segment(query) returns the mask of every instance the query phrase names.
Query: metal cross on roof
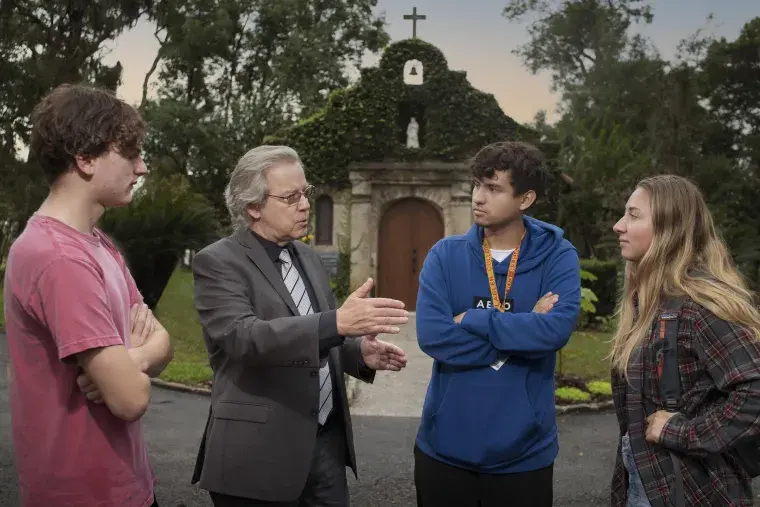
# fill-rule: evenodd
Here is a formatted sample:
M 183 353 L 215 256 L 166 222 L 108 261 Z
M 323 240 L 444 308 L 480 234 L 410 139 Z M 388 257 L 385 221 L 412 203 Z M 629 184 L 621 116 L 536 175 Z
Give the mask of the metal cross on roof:
M 410 15 L 405 15 L 403 16 L 405 20 L 412 20 L 413 24 L 413 38 L 416 38 L 416 34 L 417 20 L 426 20 L 426 15 L 417 15 L 417 8 L 413 6 L 413 13 Z

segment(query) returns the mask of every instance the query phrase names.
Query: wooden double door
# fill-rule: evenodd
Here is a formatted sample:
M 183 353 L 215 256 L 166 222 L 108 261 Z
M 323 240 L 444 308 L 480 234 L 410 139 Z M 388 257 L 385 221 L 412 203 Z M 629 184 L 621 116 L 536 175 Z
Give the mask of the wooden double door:
M 444 225 L 441 215 L 433 205 L 421 199 L 409 198 L 397 201 L 390 206 L 383 216 L 379 230 L 377 296 L 397 299 L 404 302 L 408 311 L 416 310 L 416 303 L 419 286 L 419 275 L 426 256 L 432 246 L 444 236 Z

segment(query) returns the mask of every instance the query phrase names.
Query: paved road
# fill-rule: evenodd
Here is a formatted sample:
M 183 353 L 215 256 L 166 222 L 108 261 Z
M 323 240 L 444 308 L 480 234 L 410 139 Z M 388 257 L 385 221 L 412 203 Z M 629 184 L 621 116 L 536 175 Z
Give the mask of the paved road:
M 205 493 L 189 484 L 199 437 L 202 433 L 208 402 L 206 397 L 155 389 L 150 413 L 145 417 L 145 430 L 159 481 L 157 496 L 162 507 L 212 507 Z M 349 473 L 353 507 L 394 506 L 414 506 L 412 447 L 417 424 L 416 418 L 385 416 L 355 416 L 355 424 L 358 458 L 360 462 L 359 482 Z M 568 415 L 561 419 L 563 449 L 556 469 L 555 506 L 590 507 L 606 505 L 607 487 L 613 449 L 609 443 L 615 438 L 612 415 Z M 11 449 L 6 386 L 3 379 L 0 391 L 0 503 L 3 507 L 16 507 L 15 474 Z
M 144 419 L 144 426 L 151 454 L 159 481 L 157 496 L 162 507 L 212 507 L 206 493 L 189 484 L 198 443 L 207 413 L 208 397 L 158 389 L 154 389 L 151 409 Z M 359 469 L 359 481 L 349 475 L 353 507 L 395 506 L 414 507 L 415 499 L 412 477 L 413 468 L 412 451 L 418 418 L 394 415 L 355 415 L 354 420 Z M 555 507 L 592 507 L 608 505 L 608 487 L 613 460 L 615 436 L 614 416 L 610 413 L 566 415 L 559 418 L 561 450 L 555 469 Z M 15 472 L 12 459 L 4 355 L 0 354 L 0 470 L 0 506 L 13 507 L 17 505 Z M 376 385 L 364 387 L 363 392 L 390 389 L 381 377 Z
M 208 397 L 158 389 L 154 389 L 151 408 L 144 420 L 144 427 L 159 481 L 157 496 L 162 507 L 212 507 L 206 493 L 189 484 L 198 443 L 207 413 Z M 418 418 L 382 415 L 356 415 L 354 419 L 357 450 L 360 465 L 358 482 L 349 474 L 353 507 L 385 506 L 415 506 L 414 498 L 412 449 Z M 556 466 L 555 505 L 570 507 L 605 506 L 613 451 L 614 423 L 612 414 L 566 416 L 560 419 L 562 451 Z M 0 506 L 13 507 L 17 505 L 15 472 L 11 449 L 10 422 L 4 354 L 0 359 L 0 484 Z M 376 386 L 366 386 L 364 390 L 389 388 L 380 379 Z

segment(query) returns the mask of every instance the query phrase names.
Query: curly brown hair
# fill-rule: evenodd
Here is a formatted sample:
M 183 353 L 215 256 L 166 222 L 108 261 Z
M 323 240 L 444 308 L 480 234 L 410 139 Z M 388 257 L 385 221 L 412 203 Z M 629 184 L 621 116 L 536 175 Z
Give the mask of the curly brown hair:
M 496 171 L 509 171 L 510 180 L 515 196 L 523 194 L 531 190 L 535 192 L 537 197 L 543 196 L 549 175 L 545 157 L 539 149 L 529 143 L 518 141 L 496 142 L 484 147 L 476 154 L 471 163 L 472 176 L 476 180 L 481 181 L 486 178 L 492 178 Z
M 30 144 L 30 152 L 42 168 L 50 184 L 74 166 L 76 155 L 88 160 L 96 158 L 114 149 L 127 159 L 134 159 L 140 156 L 142 143 L 145 137 L 147 127 L 140 115 L 134 108 L 116 97 L 109 91 L 84 85 L 63 84 L 54 89 L 39 102 L 32 113 L 32 128 Z

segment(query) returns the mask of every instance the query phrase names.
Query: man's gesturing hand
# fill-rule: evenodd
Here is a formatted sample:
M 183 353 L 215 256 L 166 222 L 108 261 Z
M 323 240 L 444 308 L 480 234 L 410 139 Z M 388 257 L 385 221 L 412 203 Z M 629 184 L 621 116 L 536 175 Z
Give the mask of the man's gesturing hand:
M 404 308 L 404 303 L 398 300 L 383 298 L 369 298 L 368 296 L 373 286 L 373 281 L 370 277 L 366 282 L 347 298 L 343 305 L 337 311 L 337 321 L 338 333 L 343 336 L 357 336 L 383 334 L 397 334 L 400 330 L 397 326 L 408 323 L 408 313 Z

